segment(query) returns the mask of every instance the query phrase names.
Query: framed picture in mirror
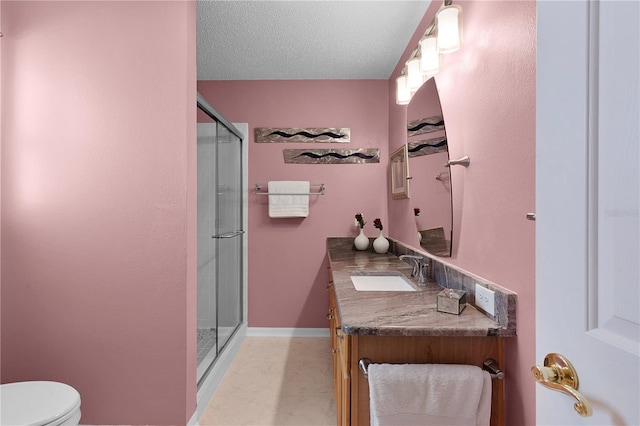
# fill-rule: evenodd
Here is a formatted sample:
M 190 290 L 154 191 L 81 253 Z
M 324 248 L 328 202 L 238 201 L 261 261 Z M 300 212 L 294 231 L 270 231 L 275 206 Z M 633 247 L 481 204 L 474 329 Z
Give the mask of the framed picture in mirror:
M 409 175 L 409 169 L 407 143 L 405 143 L 391 155 L 390 162 L 391 184 L 391 194 L 393 199 L 409 198 L 410 194 L 409 187 L 409 181 L 411 178 Z

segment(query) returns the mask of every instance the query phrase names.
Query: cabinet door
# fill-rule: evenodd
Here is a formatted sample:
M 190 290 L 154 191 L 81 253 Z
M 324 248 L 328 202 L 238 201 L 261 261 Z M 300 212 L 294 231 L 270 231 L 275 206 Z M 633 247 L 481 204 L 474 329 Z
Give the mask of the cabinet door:
M 327 316 L 329 323 L 329 330 L 331 346 L 333 371 L 335 405 L 336 403 L 337 424 L 340 424 L 341 414 L 342 408 L 341 410 L 342 393 L 341 378 L 342 374 L 339 367 L 340 363 L 338 359 L 338 350 L 336 332 L 337 328 L 336 323 L 336 317 L 337 313 L 335 295 L 331 280 L 328 286 L 329 296 L 329 312 Z
M 339 414 L 339 426 L 350 426 L 351 424 L 351 380 L 349 371 L 342 371 L 342 379 L 340 385 L 341 389 L 340 391 L 341 403 L 340 401 L 341 410 Z
M 334 290 L 332 282 L 328 285 L 329 293 L 329 316 L 328 314 L 333 358 L 334 387 L 337 421 L 338 426 L 350 426 L 351 420 L 351 376 L 349 364 L 350 354 L 350 337 L 341 330 L 341 323 Z
M 339 326 L 337 322 L 337 311 L 335 294 L 332 283 L 331 281 L 327 287 L 329 295 L 329 311 L 327 317 L 329 321 L 330 340 L 331 342 L 332 353 L 335 353 L 337 343 L 336 340 L 335 331 Z
M 339 382 L 336 384 L 340 387 L 339 394 L 340 400 L 336 399 L 336 405 L 341 407 L 338 412 L 339 426 L 349 426 L 351 417 L 351 375 L 349 363 L 350 357 L 350 337 L 344 334 L 341 329 L 337 329 L 335 333 L 337 341 L 337 350 L 338 378 Z

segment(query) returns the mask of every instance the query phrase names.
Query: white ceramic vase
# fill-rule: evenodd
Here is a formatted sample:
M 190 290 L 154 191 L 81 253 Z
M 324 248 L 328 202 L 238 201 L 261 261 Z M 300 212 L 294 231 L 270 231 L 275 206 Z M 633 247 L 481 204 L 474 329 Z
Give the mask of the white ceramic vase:
M 387 252 L 389 247 L 389 243 L 387 239 L 383 236 L 382 230 L 380 230 L 380 235 L 375 239 L 373 243 L 373 247 L 376 253 L 383 254 Z
M 354 244 L 357 250 L 358 250 L 362 251 L 367 249 L 369 245 L 369 238 L 364 234 L 363 229 L 364 228 L 360 228 L 360 232 L 358 236 L 354 239 Z

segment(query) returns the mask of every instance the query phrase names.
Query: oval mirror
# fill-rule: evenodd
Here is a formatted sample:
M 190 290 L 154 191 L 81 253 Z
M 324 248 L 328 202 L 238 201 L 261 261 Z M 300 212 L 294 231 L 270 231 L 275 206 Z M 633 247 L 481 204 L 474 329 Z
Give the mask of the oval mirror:
M 445 125 L 435 80 L 432 78 L 425 82 L 412 98 L 407 110 L 407 143 L 412 189 L 411 203 L 414 211 L 417 234 L 421 247 L 431 254 L 443 257 L 450 257 L 452 250 L 452 193 L 450 168 L 444 166 L 449 159 Z

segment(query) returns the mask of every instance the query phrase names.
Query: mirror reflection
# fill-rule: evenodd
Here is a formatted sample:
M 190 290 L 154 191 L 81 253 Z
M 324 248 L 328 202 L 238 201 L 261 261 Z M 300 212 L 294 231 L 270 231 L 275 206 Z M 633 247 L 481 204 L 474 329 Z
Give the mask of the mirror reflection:
M 432 254 L 443 257 L 451 257 L 452 225 L 452 201 L 450 168 L 445 167 L 449 157 L 445 126 L 435 80 L 432 78 L 421 86 L 412 99 L 407 110 L 407 144 L 412 183 L 411 205 L 414 210 L 417 236 L 422 248 Z

